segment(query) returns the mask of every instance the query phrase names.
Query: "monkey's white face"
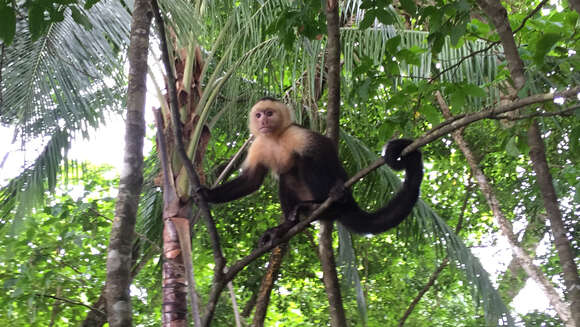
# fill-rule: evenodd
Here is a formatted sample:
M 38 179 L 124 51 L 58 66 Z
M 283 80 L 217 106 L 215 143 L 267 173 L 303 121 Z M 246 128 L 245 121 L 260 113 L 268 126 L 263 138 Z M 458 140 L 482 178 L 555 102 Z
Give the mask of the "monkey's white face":
M 255 135 L 274 136 L 280 134 L 285 128 L 291 124 L 288 113 L 288 110 L 282 103 L 266 100 L 257 103 L 250 112 L 250 130 Z M 286 115 L 284 115 L 280 110 L 285 110 Z
M 257 129 L 261 134 L 269 134 L 277 130 L 280 126 L 280 116 L 278 111 L 273 109 L 265 108 L 267 109 L 257 110 L 253 113 L 253 118 L 255 121 Z

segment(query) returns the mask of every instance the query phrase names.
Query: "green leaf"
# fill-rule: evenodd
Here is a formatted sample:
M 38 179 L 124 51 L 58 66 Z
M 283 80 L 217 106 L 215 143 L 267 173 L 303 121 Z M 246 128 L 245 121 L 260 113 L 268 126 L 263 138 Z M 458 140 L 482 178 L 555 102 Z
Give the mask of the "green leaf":
M 366 102 L 369 98 L 369 93 L 370 89 L 371 81 L 370 79 L 367 79 L 358 87 L 357 92 L 358 95 L 362 101 L 362 102 Z
M 478 97 L 486 97 L 487 95 L 486 91 L 479 87 L 479 86 L 472 84 L 467 84 L 461 89 L 468 95 Z
M 450 30 L 450 36 L 451 44 L 455 46 L 456 46 L 464 35 L 466 31 L 467 27 L 467 23 L 466 22 L 460 25 L 456 26 Z
M 84 9 L 87 10 L 89 10 L 91 8 L 101 0 L 87 0 L 84 5 Z
M 44 14 L 44 10 L 41 6 L 31 5 L 28 12 L 29 16 L 29 28 L 31 35 L 32 41 L 36 40 L 40 37 L 43 32 L 45 28 Z
M 80 24 L 82 26 L 87 30 L 92 30 L 93 26 L 87 16 L 83 13 L 76 7 L 72 6 L 74 7 L 70 7 L 72 12 L 72 17 L 76 23 Z
M 359 26 L 359 29 L 366 29 L 368 28 L 374 23 L 375 15 L 371 14 L 371 11 L 370 11 L 366 13 L 365 16 L 361 22 Z
M 16 18 L 14 9 L 11 7 L 3 5 L 0 5 L 0 38 L 4 43 L 6 45 L 10 45 L 14 38 L 16 27 Z
M 390 75 L 394 75 L 396 76 L 400 75 L 400 68 L 397 62 L 390 60 L 386 63 L 386 70 Z
M 539 65 L 544 63 L 544 59 L 547 54 L 561 38 L 561 35 L 556 33 L 546 33 L 539 39 L 536 45 L 536 49 L 534 57 L 534 61 Z
M 398 48 L 401 42 L 401 35 L 398 35 L 394 37 L 389 39 L 386 43 L 386 47 L 387 51 L 391 54 L 395 54 L 398 52 Z
M 516 136 L 511 137 L 506 145 L 506 150 L 507 154 L 513 157 L 518 157 L 520 154 L 520 152 L 517 146 L 517 143 Z
M 401 5 L 405 11 L 413 16 L 415 16 L 417 9 L 415 2 L 412 0 L 401 0 Z
M 441 116 L 439 112 L 433 105 L 429 104 L 425 105 L 422 105 L 419 110 L 422 115 L 433 125 L 438 125 L 441 121 Z
M 465 106 L 466 100 L 466 96 L 460 88 L 457 88 L 450 96 L 450 103 L 452 107 L 455 111 L 461 111 L 464 106 Z
M 386 140 L 390 139 L 396 129 L 394 124 L 393 124 L 387 120 L 386 119 L 379 129 L 379 135 L 381 139 Z
M 395 19 L 391 13 L 391 12 L 381 9 L 376 11 L 376 16 L 381 23 L 385 25 L 392 25 L 395 21 Z
M 406 64 L 418 66 L 422 63 L 421 62 L 420 57 L 415 53 L 407 49 L 403 49 L 396 54 L 397 58 L 401 60 L 403 60 L 408 63 Z

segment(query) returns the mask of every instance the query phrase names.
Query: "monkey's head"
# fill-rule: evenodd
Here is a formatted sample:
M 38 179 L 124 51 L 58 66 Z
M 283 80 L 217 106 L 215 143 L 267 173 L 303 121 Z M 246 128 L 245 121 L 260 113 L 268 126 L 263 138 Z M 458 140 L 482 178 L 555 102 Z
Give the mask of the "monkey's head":
M 249 116 L 249 128 L 251 133 L 256 136 L 262 135 L 269 136 L 276 136 L 283 132 L 286 128 L 292 124 L 292 121 L 289 108 L 281 102 L 272 98 L 264 98 L 260 100 L 251 108 Z

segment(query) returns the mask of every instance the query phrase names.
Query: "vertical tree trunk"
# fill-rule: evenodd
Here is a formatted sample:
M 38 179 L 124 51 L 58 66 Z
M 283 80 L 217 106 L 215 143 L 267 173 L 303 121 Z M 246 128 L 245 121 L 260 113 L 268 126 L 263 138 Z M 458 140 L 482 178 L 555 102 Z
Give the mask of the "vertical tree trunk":
M 142 188 L 143 176 L 143 140 L 145 133 L 144 108 L 145 102 L 149 32 L 152 14 L 150 1 L 142 0 L 137 0 L 134 4 L 129 51 L 129 62 L 130 68 L 128 86 L 124 165 L 122 170 L 114 218 L 108 251 L 107 264 L 106 295 L 108 321 L 110 326 L 132 326 L 132 313 L 129 288 L 131 279 L 132 246 L 139 199 Z
M 327 49 L 328 89 L 327 126 L 327 136 L 338 145 L 339 133 L 340 95 L 340 38 L 339 25 L 338 4 L 338 0 L 326 0 L 326 6 L 327 28 L 328 32 Z M 333 251 L 332 240 L 333 222 L 329 221 L 320 221 L 320 235 L 319 252 L 323 273 L 323 279 L 329 301 L 329 305 L 331 322 L 331 326 L 346 326 L 346 319 L 344 311 Z
M 534 120 L 531 124 L 528 130 L 528 144 L 530 147 L 530 156 L 536 176 L 537 182 L 544 204 L 547 213 L 554 239 L 555 246 L 559 257 L 564 281 L 567 291 L 568 300 L 570 304 L 571 319 L 576 326 L 580 326 L 580 279 L 577 266 L 574 260 L 575 256 L 574 251 L 571 246 L 563 221 L 552 179 L 546 158 L 544 144 L 541 138 L 538 123 Z
M 497 31 L 502 44 L 512 79 L 514 83 L 514 87 L 518 90 L 523 86 L 525 82 L 523 61 L 520 58 L 511 27 L 507 16 L 507 12 L 499 0 L 477 0 L 478 5 L 481 7 L 490 19 Z
M 255 312 L 253 318 L 252 326 L 257 327 L 263 326 L 265 319 L 272 289 L 275 282 L 277 280 L 282 261 L 287 251 L 288 243 L 282 243 L 282 244 L 274 248 L 271 253 L 268 268 L 266 274 L 264 275 L 257 295 Z

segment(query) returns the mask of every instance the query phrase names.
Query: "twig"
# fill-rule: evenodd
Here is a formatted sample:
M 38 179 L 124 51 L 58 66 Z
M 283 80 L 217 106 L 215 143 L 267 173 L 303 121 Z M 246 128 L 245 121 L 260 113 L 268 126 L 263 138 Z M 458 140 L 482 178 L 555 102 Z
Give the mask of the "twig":
M 477 55 L 478 54 L 486 52 L 501 43 L 500 41 L 496 41 L 489 44 L 486 48 L 479 50 L 473 52 L 466 56 L 461 58 L 456 64 L 454 64 L 443 70 L 433 77 L 429 79 L 429 84 L 436 80 L 442 75 L 447 72 L 459 66 L 466 60 Z M 514 34 L 520 31 L 524 27 L 526 22 L 542 8 L 549 0 L 543 0 L 540 4 L 525 17 L 519 27 L 514 30 L 513 33 Z
M 460 116 L 460 118 L 452 118 L 448 121 L 442 123 L 428 132 L 423 136 L 415 140 L 415 141 L 403 150 L 402 155 L 404 155 L 439 138 L 440 137 L 472 123 L 487 118 L 491 118 L 504 113 L 516 110 L 529 105 L 550 101 L 556 98 L 561 97 L 566 98 L 576 96 L 580 91 L 580 85 L 567 90 L 559 92 L 533 95 L 528 97 L 517 100 L 509 104 L 488 109 L 473 113 Z M 376 162 L 383 161 L 384 160 L 380 159 Z
M 57 300 L 63 302 L 75 305 L 83 306 L 91 310 L 99 313 L 103 315 L 105 315 L 106 314 L 102 311 L 96 308 L 81 302 L 77 301 L 75 301 L 60 297 L 51 295 L 37 294 L 35 294 L 36 296 L 49 298 Z
M 214 187 L 229 175 L 233 167 L 237 161 L 245 151 L 246 149 L 253 140 L 255 138 L 251 135 L 240 148 L 228 163 L 224 169 L 222 171 L 214 183 L 213 186 Z
M 502 119 L 515 121 L 516 120 L 521 120 L 536 117 L 543 117 L 560 116 L 558 115 L 564 116 L 569 115 L 574 111 L 578 109 L 580 109 L 580 105 L 576 105 L 559 111 L 551 112 L 535 112 L 530 114 L 517 116 L 516 117 L 512 117 L 505 115 L 499 115 L 495 117 L 490 117 L 490 119 Z
M 540 4 L 526 16 L 522 21 L 522 22 L 519 27 L 514 30 L 513 33 L 514 34 L 518 33 L 525 25 L 527 21 L 528 20 L 536 14 L 549 0 L 543 0 Z
M 448 67 L 429 79 L 428 83 L 431 83 L 436 80 L 442 75 L 447 72 L 461 65 L 464 61 L 477 55 L 478 54 L 483 53 L 488 51 L 499 44 L 501 42 L 499 41 L 495 41 L 490 44 L 490 45 L 483 49 L 472 52 L 468 55 L 463 57 L 456 63 Z
M 427 293 L 434 284 L 440 274 L 448 265 L 450 260 L 448 255 L 443 260 L 434 272 L 433 272 L 428 281 L 425 285 L 413 300 L 399 321 L 399 327 L 402 327 L 407 319 L 413 311 L 415 307 L 426 293 Z M 462 227 L 466 209 L 468 201 L 472 193 L 471 190 L 473 183 L 470 181 L 465 190 L 465 195 L 458 222 L 455 229 L 455 234 L 458 234 Z

